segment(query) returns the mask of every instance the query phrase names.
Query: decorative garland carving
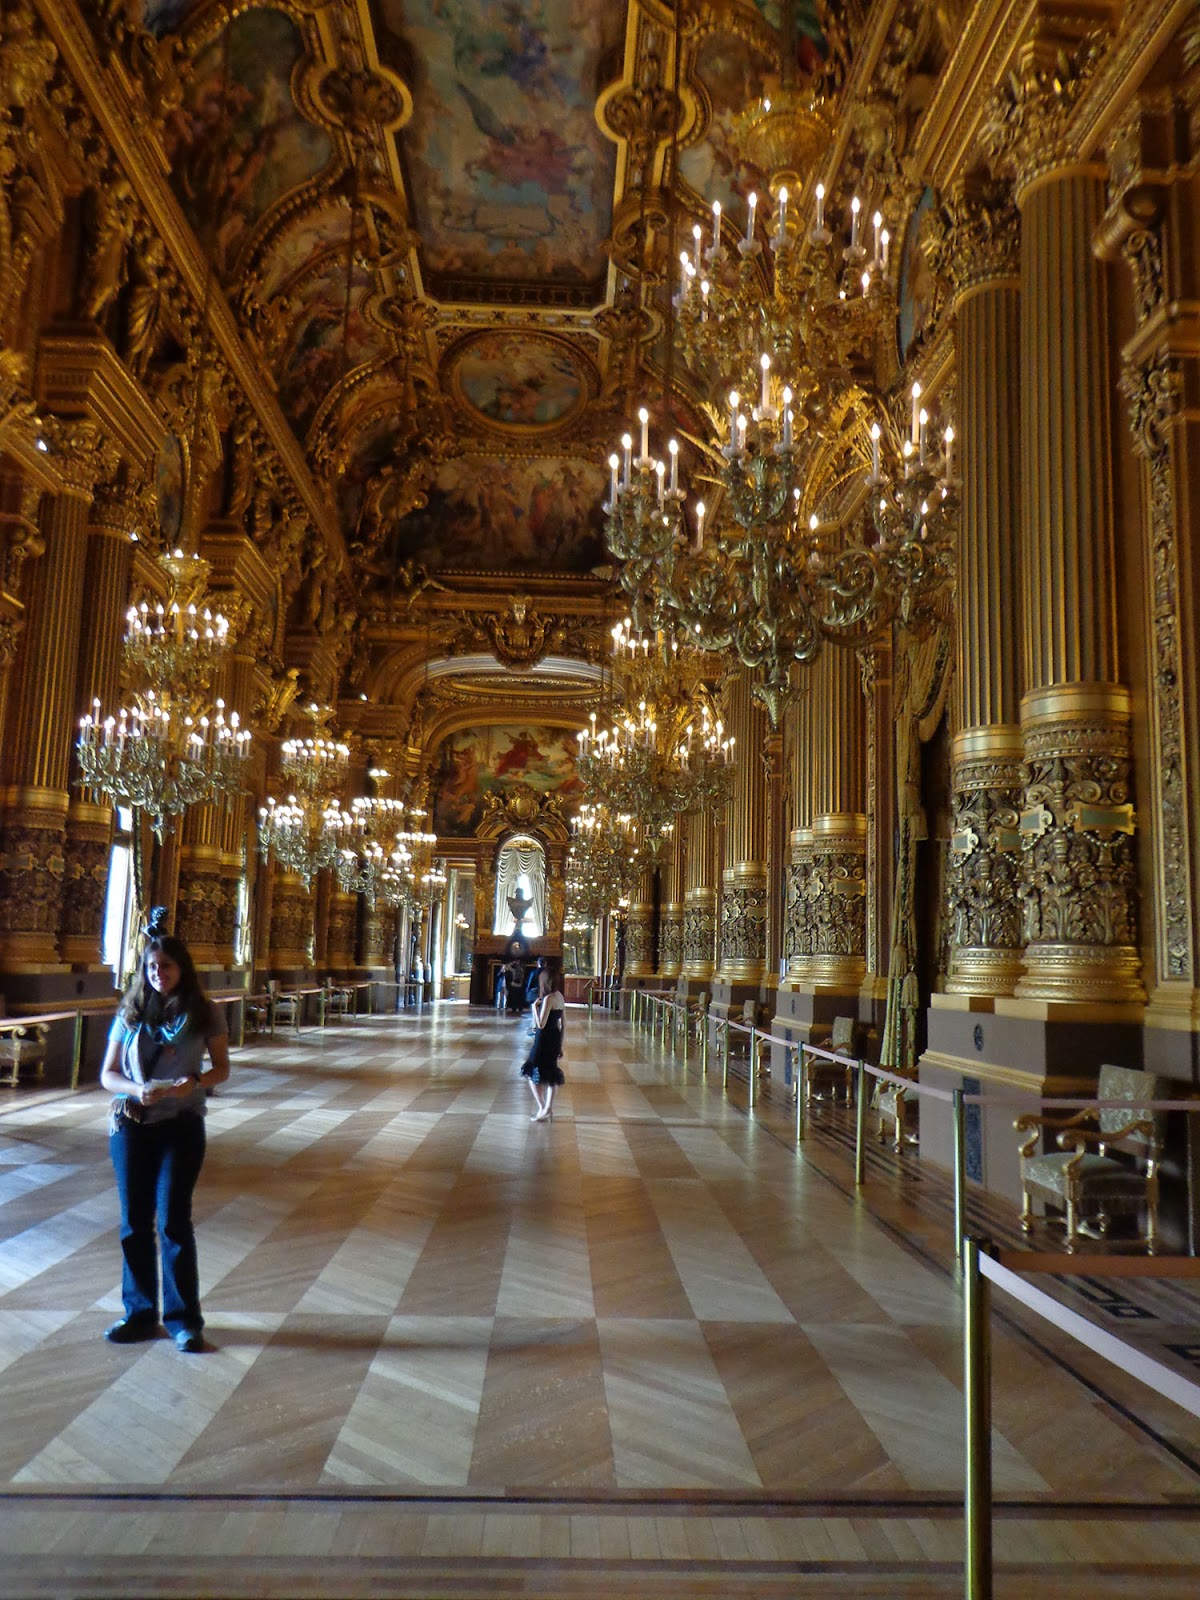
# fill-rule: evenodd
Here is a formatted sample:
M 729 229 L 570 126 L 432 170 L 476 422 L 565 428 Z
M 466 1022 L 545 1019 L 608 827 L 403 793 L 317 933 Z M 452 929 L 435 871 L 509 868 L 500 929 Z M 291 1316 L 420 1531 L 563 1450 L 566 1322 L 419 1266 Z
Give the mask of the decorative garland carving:
M 659 968 L 665 973 L 678 972 L 682 964 L 684 953 L 684 912 L 679 906 L 664 908 L 660 919 L 659 938 Z
M 683 919 L 683 958 L 686 969 L 711 969 L 714 962 L 716 947 L 716 925 L 715 908 L 711 902 L 696 903 L 688 900 L 685 904 Z
M 650 973 L 656 970 L 654 945 L 653 910 L 651 906 L 631 905 L 626 916 L 626 971 L 634 975 Z
M 1021 858 L 1018 825 L 1022 788 L 1020 759 L 991 753 L 957 762 L 953 777 L 952 833 L 946 871 L 946 904 L 951 922 L 948 974 L 952 991 L 1010 993 L 1021 946 Z
M 865 949 L 865 842 L 843 840 L 829 845 L 819 841 L 814 843 L 812 863 L 806 888 L 809 931 L 813 955 L 863 956 Z
M 767 910 L 767 891 L 765 882 L 730 882 L 726 881 L 721 903 L 720 966 L 762 964 L 766 958 Z

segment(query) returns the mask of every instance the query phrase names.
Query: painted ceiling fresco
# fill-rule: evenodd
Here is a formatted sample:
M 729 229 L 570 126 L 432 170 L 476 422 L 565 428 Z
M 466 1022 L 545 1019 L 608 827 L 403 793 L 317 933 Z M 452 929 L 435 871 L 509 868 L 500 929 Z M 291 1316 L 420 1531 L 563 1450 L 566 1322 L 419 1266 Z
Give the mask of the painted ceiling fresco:
M 442 837 L 472 836 L 482 819 L 487 794 L 501 794 L 522 782 L 542 794 L 556 792 L 563 803 L 578 799 L 582 786 L 575 770 L 576 735 L 564 729 L 520 723 L 495 725 L 461 731 L 444 739 L 435 762 L 433 828 Z
M 401 137 L 426 269 L 435 275 L 526 280 L 599 280 L 604 272 L 603 242 L 610 227 L 616 148 L 598 129 L 593 112 L 600 58 L 621 40 L 625 7 L 605 0 L 393 0 L 372 0 L 383 60 L 401 47 L 414 62 L 414 116 Z
M 587 379 L 569 345 L 564 340 L 538 339 L 522 333 L 497 332 L 484 334 L 463 343 L 448 364 L 448 378 L 459 396 L 486 421 L 505 427 L 530 428 L 559 423 L 579 410 L 587 399 Z
M 427 507 L 400 520 L 392 537 L 394 562 L 413 560 L 428 566 L 456 570 L 586 572 L 604 560 L 600 506 L 607 483 L 607 470 L 586 459 L 554 458 L 532 461 L 470 456 L 444 462 L 429 491 Z
M 301 116 L 292 98 L 291 75 L 306 54 L 303 37 L 295 23 L 281 12 L 266 8 L 247 11 L 229 26 L 227 82 L 225 76 L 225 46 L 219 37 L 199 54 L 180 105 L 171 115 L 167 130 L 167 151 L 172 167 L 172 180 L 187 214 L 209 246 L 220 271 L 228 272 L 242 243 L 271 206 L 294 188 L 317 176 L 333 156 L 333 146 L 328 133 Z

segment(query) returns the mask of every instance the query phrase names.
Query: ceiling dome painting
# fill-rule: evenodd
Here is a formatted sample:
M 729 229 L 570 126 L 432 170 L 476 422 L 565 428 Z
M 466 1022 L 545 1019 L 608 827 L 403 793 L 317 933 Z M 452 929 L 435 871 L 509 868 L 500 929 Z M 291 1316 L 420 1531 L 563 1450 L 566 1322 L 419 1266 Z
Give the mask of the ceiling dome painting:
M 449 364 L 451 382 L 457 395 L 487 423 L 507 428 L 534 428 L 562 423 L 575 415 L 587 401 L 588 383 L 577 354 L 562 340 L 532 337 L 526 333 L 496 331 L 466 341 L 453 352 Z
M 605 0 L 531 0 L 518 7 L 505 0 L 373 0 L 382 60 L 407 50 L 412 61 L 413 115 L 401 138 L 425 265 L 433 280 L 502 277 L 508 280 L 602 282 L 606 264 L 602 246 L 610 227 L 616 148 L 597 128 L 594 112 L 598 67 L 624 34 L 624 7 Z

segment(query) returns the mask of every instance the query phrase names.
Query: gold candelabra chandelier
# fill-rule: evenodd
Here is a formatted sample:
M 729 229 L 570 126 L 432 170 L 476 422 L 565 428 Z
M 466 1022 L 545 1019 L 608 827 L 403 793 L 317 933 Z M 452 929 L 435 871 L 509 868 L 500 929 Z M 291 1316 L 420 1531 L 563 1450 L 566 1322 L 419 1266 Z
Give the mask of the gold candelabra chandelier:
M 202 558 L 177 550 L 158 559 L 166 577 L 167 599 L 152 605 L 145 601 L 127 610 L 121 672 L 130 690 L 130 700 L 107 717 L 98 699 L 82 720 L 77 749 L 81 784 L 117 804 L 129 805 L 149 817 L 156 836 L 162 840 L 168 819 L 199 803 L 233 804 L 244 790 L 250 735 L 211 689 L 232 641 L 230 622 L 212 603 L 207 588 L 209 565 Z
M 644 862 L 641 847 L 641 827 L 631 814 L 613 812 L 605 804 L 585 803 L 572 820 L 572 840 L 566 862 L 565 889 L 567 914 L 578 919 L 580 926 L 589 926 L 620 905 L 629 902 L 636 890 Z
M 351 800 L 349 840 L 341 846 L 336 874 L 344 892 L 364 894 L 372 905 L 382 895 L 386 899 L 387 873 L 403 873 L 410 859 L 408 851 L 402 848 L 396 836 L 404 815 L 404 802 L 389 798 L 360 796 Z M 390 848 L 385 847 L 390 835 Z
M 308 737 L 292 737 L 281 744 L 280 775 L 290 790 L 284 803 L 269 795 L 259 814 L 259 850 L 265 858 L 271 853 L 286 870 L 300 874 L 307 888 L 322 869 L 338 867 L 355 829 L 355 818 L 336 797 L 349 776 L 349 746 L 335 739 L 327 730 L 330 712 L 312 704 L 306 709 L 314 728 Z
M 660 849 L 673 818 L 682 812 L 719 807 L 729 795 L 735 741 L 726 735 L 713 703 L 706 676 L 711 669 L 702 653 L 659 630 L 653 635 L 635 633 L 629 617 L 612 629 L 614 693 L 619 704 L 610 727 L 602 728 L 593 712 L 590 727 L 579 734 L 576 767 L 590 799 L 606 806 L 615 817 L 625 813 L 638 820 L 644 831 L 642 845 Z

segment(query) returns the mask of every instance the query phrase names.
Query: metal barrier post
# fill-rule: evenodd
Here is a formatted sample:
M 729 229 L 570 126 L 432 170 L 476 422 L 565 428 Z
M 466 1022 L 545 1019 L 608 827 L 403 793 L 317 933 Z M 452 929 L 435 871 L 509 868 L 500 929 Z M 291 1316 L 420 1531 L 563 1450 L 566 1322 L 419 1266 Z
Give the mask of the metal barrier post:
M 237 1048 L 243 1048 L 245 1041 L 245 1021 L 247 996 L 243 995 L 236 1003 L 236 1035 L 235 1044 Z
M 960 1087 L 953 1090 L 953 1172 L 954 1194 L 954 1229 L 956 1256 L 961 1264 L 963 1256 L 966 1222 L 966 1150 L 964 1092 Z
M 797 1045 L 795 1076 L 796 1108 L 796 1143 L 801 1143 L 805 1136 L 805 1105 L 806 1077 L 805 1054 L 803 1045 Z
M 681 1005 L 680 1018 L 682 1025 L 683 1052 L 683 1066 L 687 1067 L 689 1056 L 691 1018 L 687 1008 L 686 1001 Z
M 83 1044 L 84 1016 L 82 1010 L 76 1010 L 74 1021 L 70 1086 L 73 1090 L 78 1088 L 81 1068 Z M 16 1070 L 14 1066 L 14 1082 L 16 1078 Z
M 865 1124 L 867 1089 L 867 1075 L 864 1061 L 860 1059 L 858 1065 L 856 1090 L 855 1187 L 861 1187 L 864 1182 L 865 1154 Z
M 700 1012 L 701 1046 L 701 1075 L 706 1079 L 708 1068 L 709 1044 L 709 1023 L 707 1012 Z
M 990 1287 L 980 1270 L 981 1242 L 973 1237 L 961 1242 L 965 1266 L 964 1289 L 964 1358 L 965 1422 L 964 1571 L 966 1600 L 992 1600 L 992 1504 L 990 1331 L 989 1327 Z
M 722 1028 L 722 1087 L 723 1091 L 727 1089 L 729 1060 L 729 1031 L 728 1018 L 719 1020 L 719 1024 Z
M 753 1022 L 750 1027 L 748 1061 L 748 1112 L 753 1112 L 755 1100 L 757 1053 L 757 1035 Z

